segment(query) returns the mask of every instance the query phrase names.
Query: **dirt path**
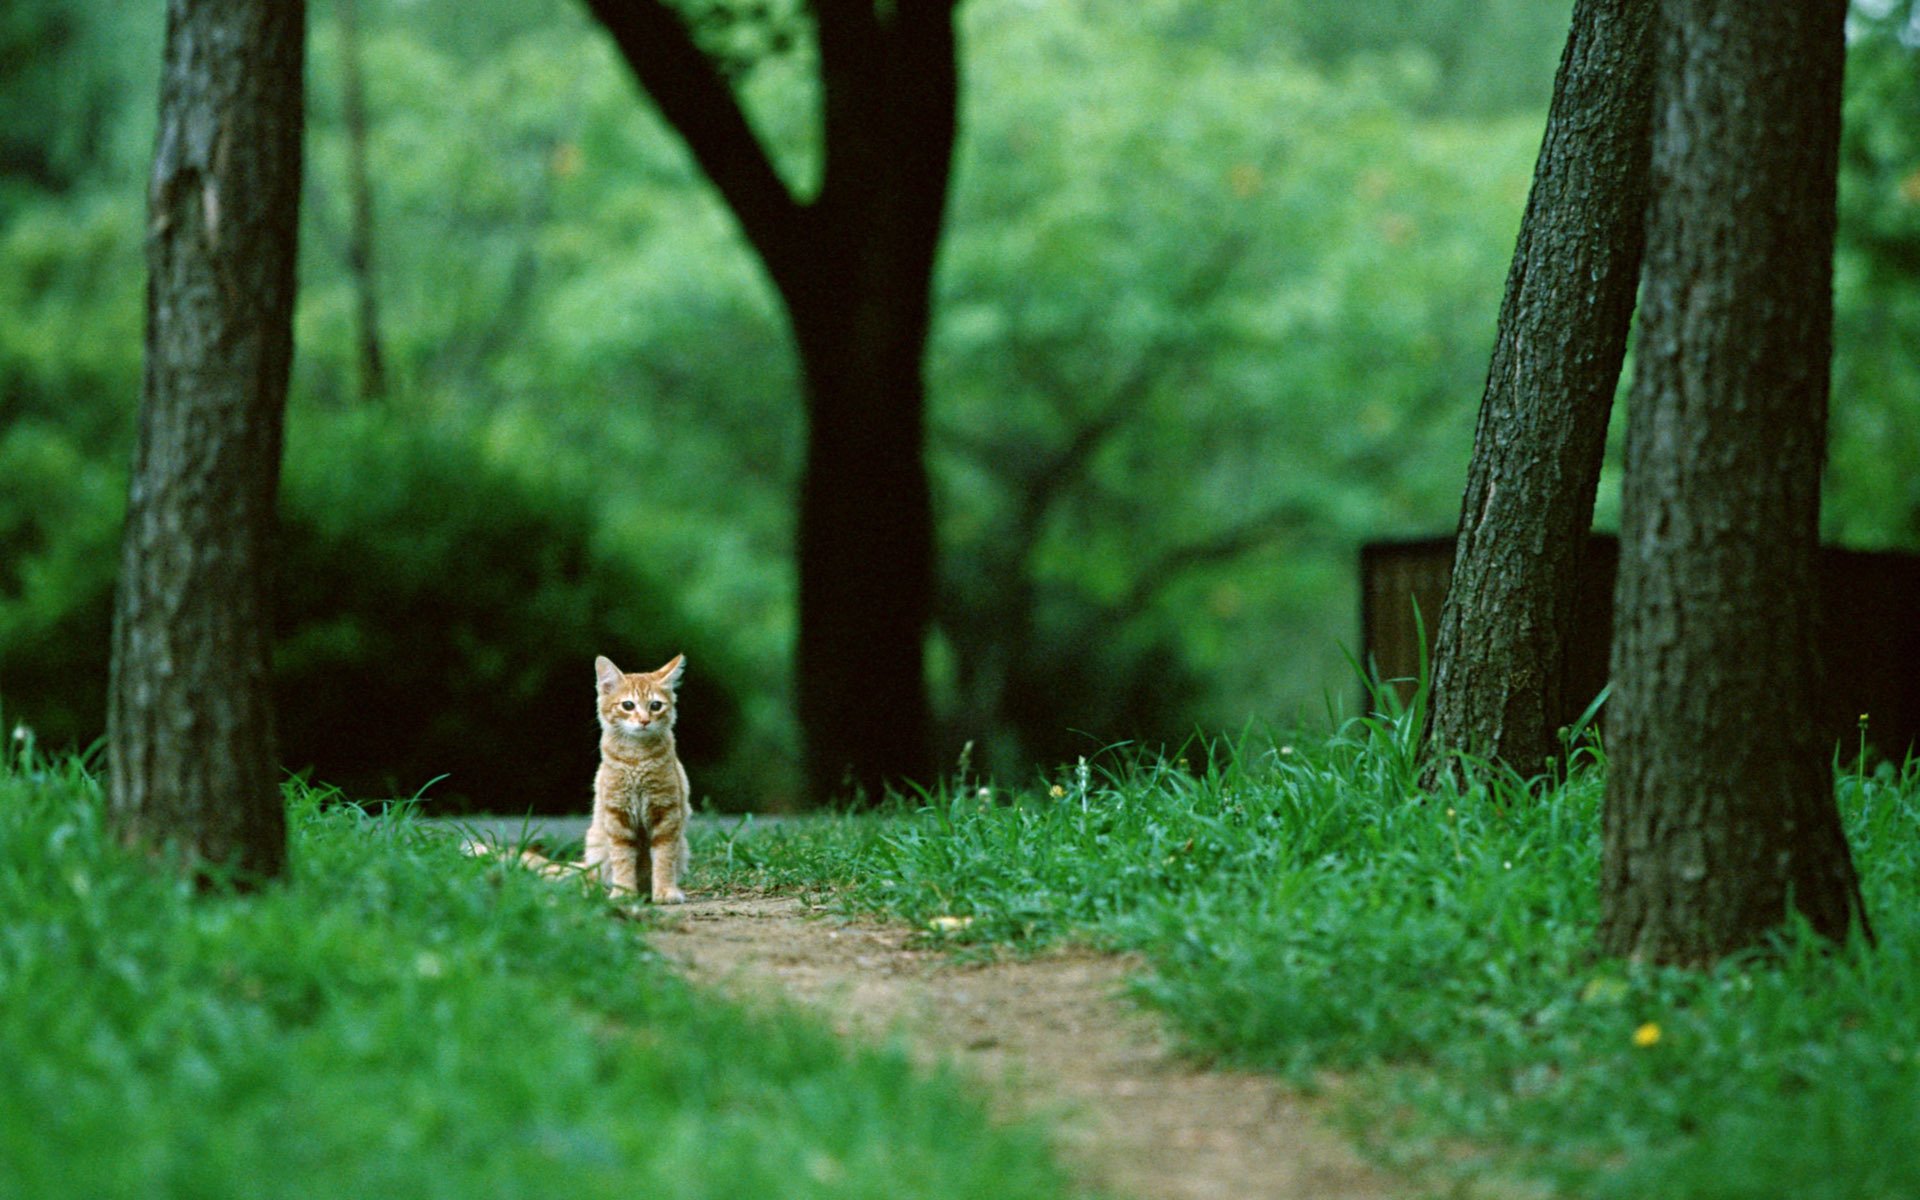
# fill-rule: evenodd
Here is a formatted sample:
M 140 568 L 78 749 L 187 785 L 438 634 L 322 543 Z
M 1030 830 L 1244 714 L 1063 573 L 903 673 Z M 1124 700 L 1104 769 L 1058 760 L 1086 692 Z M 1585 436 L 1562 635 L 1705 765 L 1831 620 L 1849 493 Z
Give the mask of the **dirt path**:
M 666 915 L 651 941 L 684 964 L 692 977 L 746 997 L 774 995 L 816 1006 L 846 1035 L 877 1039 L 899 1031 L 919 1050 L 961 1061 L 1012 1109 L 1054 1118 L 1063 1160 L 1091 1187 L 1140 1200 L 1295 1198 L 1302 1200 L 1372 1200 L 1394 1194 L 1391 1179 L 1361 1162 L 1341 1138 L 1321 1125 L 1299 1098 L 1267 1077 L 1197 1069 L 1175 1056 L 1157 1021 L 1119 995 L 1124 978 L 1138 963 L 1073 951 L 1024 962 L 957 964 L 942 952 L 910 948 L 905 929 L 805 914 L 794 898 L 704 898 Z

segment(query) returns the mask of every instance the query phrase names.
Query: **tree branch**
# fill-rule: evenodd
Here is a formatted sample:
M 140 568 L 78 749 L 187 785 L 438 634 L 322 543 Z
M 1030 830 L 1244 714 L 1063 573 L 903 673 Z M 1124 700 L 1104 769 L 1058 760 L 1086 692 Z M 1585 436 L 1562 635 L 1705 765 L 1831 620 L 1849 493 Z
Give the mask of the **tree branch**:
M 1159 386 L 1195 366 L 1204 357 L 1187 338 L 1162 333 L 1137 352 L 1125 374 L 1109 390 L 1105 407 L 1085 418 L 1068 442 L 1050 457 L 1043 468 L 1037 504 L 1044 509 L 1071 482 L 1077 481 L 1103 446 L 1142 411 Z M 1174 292 L 1170 307 L 1177 312 L 1192 312 L 1212 302 L 1222 291 L 1233 264 L 1240 258 L 1248 239 L 1242 232 L 1221 239 Z M 1073 391 L 1053 368 L 1051 357 L 1039 354 L 1031 346 L 1018 347 L 1023 362 L 1042 380 L 1057 410 L 1066 417 Z
M 954 452 L 971 461 L 975 468 L 995 476 L 1009 474 L 1009 465 L 1023 459 L 1037 461 L 1038 457 L 1025 440 L 978 432 L 961 426 L 948 424 L 937 430 L 938 449 Z M 1033 468 L 1023 467 L 1011 471 L 1024 478 Z
M 1283 502 L 1268 511 L 1245 522 L 1217 532 L 1207 539 L 1175 546 L 1163 552 L 1137 572 L 1135 582 L 1119 603 L 1109 606 L 1108 611 L 1124 618 L 1137 613 L 1157 594 L 1191 569 L 1239 557 L 1306 525 L 1313 514 L 1299 502 Z
M 807 208 L 798 201 L 777 172 L 766 149 L 752 129 L 735 94 L 710 57 L 699 47 L 683 20 L 664 0 L 583 0 L 586 6 L 605 28 L 640 83 L 723 198 L 779 286 L 791 281 L 806 243 Z

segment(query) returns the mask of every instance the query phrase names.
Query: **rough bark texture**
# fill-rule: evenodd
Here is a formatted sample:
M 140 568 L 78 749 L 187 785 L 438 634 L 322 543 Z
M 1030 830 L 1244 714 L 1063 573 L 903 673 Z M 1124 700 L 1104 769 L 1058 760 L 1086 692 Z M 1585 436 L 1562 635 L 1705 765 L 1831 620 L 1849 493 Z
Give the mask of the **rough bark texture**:
M 1660 961 L 1701 964 L 1754 942 L 1797 908 L 1817 931 L 1838 939 L 1865 916 L 1832 793 L 1829 752 L 1814 723 L 1817 523 L 1830 362 L 1831 288 L 1844 0 L 1798 0 L 1769 7 L 1764 20 L 1735 0 L 1675 0 L 1661 8 L 1651 204 L 1639 358 L 1629 421 L 1603 853 L 1601 939 L 1606 952 Z
M 958 84 L 952 0 L 891 4 L 865 0 L 818 0 L 812 5 L 820 60 L 822 177 L 817 196 L 797 200 L 774 169 L 726 82 L 675 11 L 659 0 L 585 0 L 731 209 L 787 307 L 804 376 L 809 427 L 798 540 L 799 616 L 796 680 L 810 800 L 879 796 L 887 784 L 929 778 L 931 722 L 926 690 L 925 643 L 932 612 L 934 546 L 929 479 L 925 465 L 923 360 L 930 321 L 932 276 L 944 214 L 956 127 Z
M 110 816 L 122 840 L 163 853 L 199 873 L 232 870 L 243 882 L 274 876 L 285 867 L 285 829 L 274 750 L 268 593 L 285 396 L 290 364 L 297 204 L 300 190 L 304 5 L 300 0 L 171 0 L 150 198 L 148 314 L 143 392 L 115 608 L 108 730 Z
M 1639 278 L 1644 237 L 1652 76 L 1649 32 L 1656 0 L 1579 0 L 1558 74 L 1549 118 L 1506 288 L 1462 506 L 1451 587 L 1439 616 L 1433 651 L 1430 742 L 1436 772 L 1453 750 L 1492 756 L 1531 774 L 1559 750 L 1558 723 L 1568 707 L 1564 650 L 1577 603 L 1579 558 L 1587 542 L 1608 422 Z

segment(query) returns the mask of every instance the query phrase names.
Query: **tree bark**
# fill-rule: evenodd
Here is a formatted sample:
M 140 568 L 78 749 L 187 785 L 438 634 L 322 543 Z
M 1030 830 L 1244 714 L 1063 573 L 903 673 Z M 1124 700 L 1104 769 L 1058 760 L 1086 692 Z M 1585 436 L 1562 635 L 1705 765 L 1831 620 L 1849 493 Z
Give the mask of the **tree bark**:
M 930 780 L 933 769 L 924 654 L 933 606 L 935 555 L 930 483 L 926 466 L 924 356 L 931 320 L 932 286 L 957 128 L 958 79 L 952 3 L 902 4 L 883 17 L 868 0 L 822 0 L 816 6 L 823 89 L 823 178 L 813 209 L 819 254 L 806 275 L 780 285 L 794 325 L 808 389 L 809 437 L 799 536 L 800 607 L 797 689 L 810 795 L 818 802 L 838 795 L 877 800 L 890 785 Z
M 889 4 L 866 0 L 817 0 L 813 5 L 820 61 L 822 178 L 817 196 L 802 203 L 781 180 L 716 65 L 698 48 L 682 19 L 660 0 L 585 0 L 732 211 L 786 307 L 804 377 L 809 428 L 798 537 L 799 624 L 796 660 L 797 698 L 809 800 L 878 799 L 889 785 L 929 779 L 933 764 L 925 663 L 935 564 L 930 486 L 925 461 L 924 355 L 930 326 L 932 278 L 944 216 L 957 117 L 958 79 L 952 0 Z
M 142 400 L 115 606 L 108 725 L 109 816 L 121 840 L 161 854 L 204 879 L 227 873 L 244 885 L 281 874 L 286 862 L 285 826 L 274 750 L 269 595 L 284 406 L 292 350 L 291 327 L 303 116 L 304 0 L 170 0 L 155 155 L 149 197 L 147 330 Z
M 1588 539 L 1608 423 L 1639 279 L 1644 236 L 1652 75 L 1649 33 L 1657 0 L 1579 0 L 1556 81 L 1550 114 L 1504 296 L 1460 519 L 1451 587 L 1438 618 L 1431 677 L 1430 774 L 1438 775 L 1454 752 L 1491 756 L 1526 774 L 1538 771 L 1559 750 L 1558 729 L 1570 706 L 1593 698 L 1566 696 L 1565 646 L 1576 603 L 1580 556 Z
M 1831 282 L 1845 0 L 1799 0 L 1770 7 L 1763 19 L 1735 0 L 1670 0 L 1659 16 L 1652 189 L 1640 348 L 1629 419 L 1603 851 L 1601 944 L 1609 954 L 1697 965 L 1752 944 L 1797 909 L 1817 932 L 1838 939 L 1867 922 L 1833 795 L 1829 751 L 1814 724 L 1817 526 L 1831 347 Z
M 924 666 L 925 640 L 931 616 L 934 569 L 930 487 L 924 460 L 924 395 L 917 343 L 924 343 L 926 324 L 910 318 L 882 335 L 892 348 L 863 348 L 819 334 L 824 341 L 802 351 L 809 415 L 806 473 L 802 486 L 798 554 L 800 620 L 796 669 L 797 713 L 806 749 L 807 789 L 812 801 L 879 799 L 889 785 L 929 778 L 931 725 Z M 891 323 L 877 312 L 868 317 L 875 327 Z

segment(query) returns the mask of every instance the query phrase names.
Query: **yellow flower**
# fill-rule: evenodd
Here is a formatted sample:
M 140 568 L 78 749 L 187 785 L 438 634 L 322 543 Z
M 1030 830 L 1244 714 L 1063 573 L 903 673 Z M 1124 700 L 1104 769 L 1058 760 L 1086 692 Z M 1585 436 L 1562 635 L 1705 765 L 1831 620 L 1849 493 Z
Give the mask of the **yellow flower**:
M 1054 799 L 1064 798 L 1066 792 L 1062 785 L 1055 784 L 1050 789 L 1049 795 Z
M 1654 1022 L 1646 1022 L 1639 1026 L 1634 1032 L 1632 1039 L 1634 1046 L 1642 1048 L 1647 1048 L 1655 1045 L 1661 1040 L 1662 1034 L 1660 1026 Z
M 938 932 L 948 933 L 955 932 L 965 929 L 973 923 L 973 917 L 967 916 L 940 915 L 932 918 L 929 922 L 929 927 Z

